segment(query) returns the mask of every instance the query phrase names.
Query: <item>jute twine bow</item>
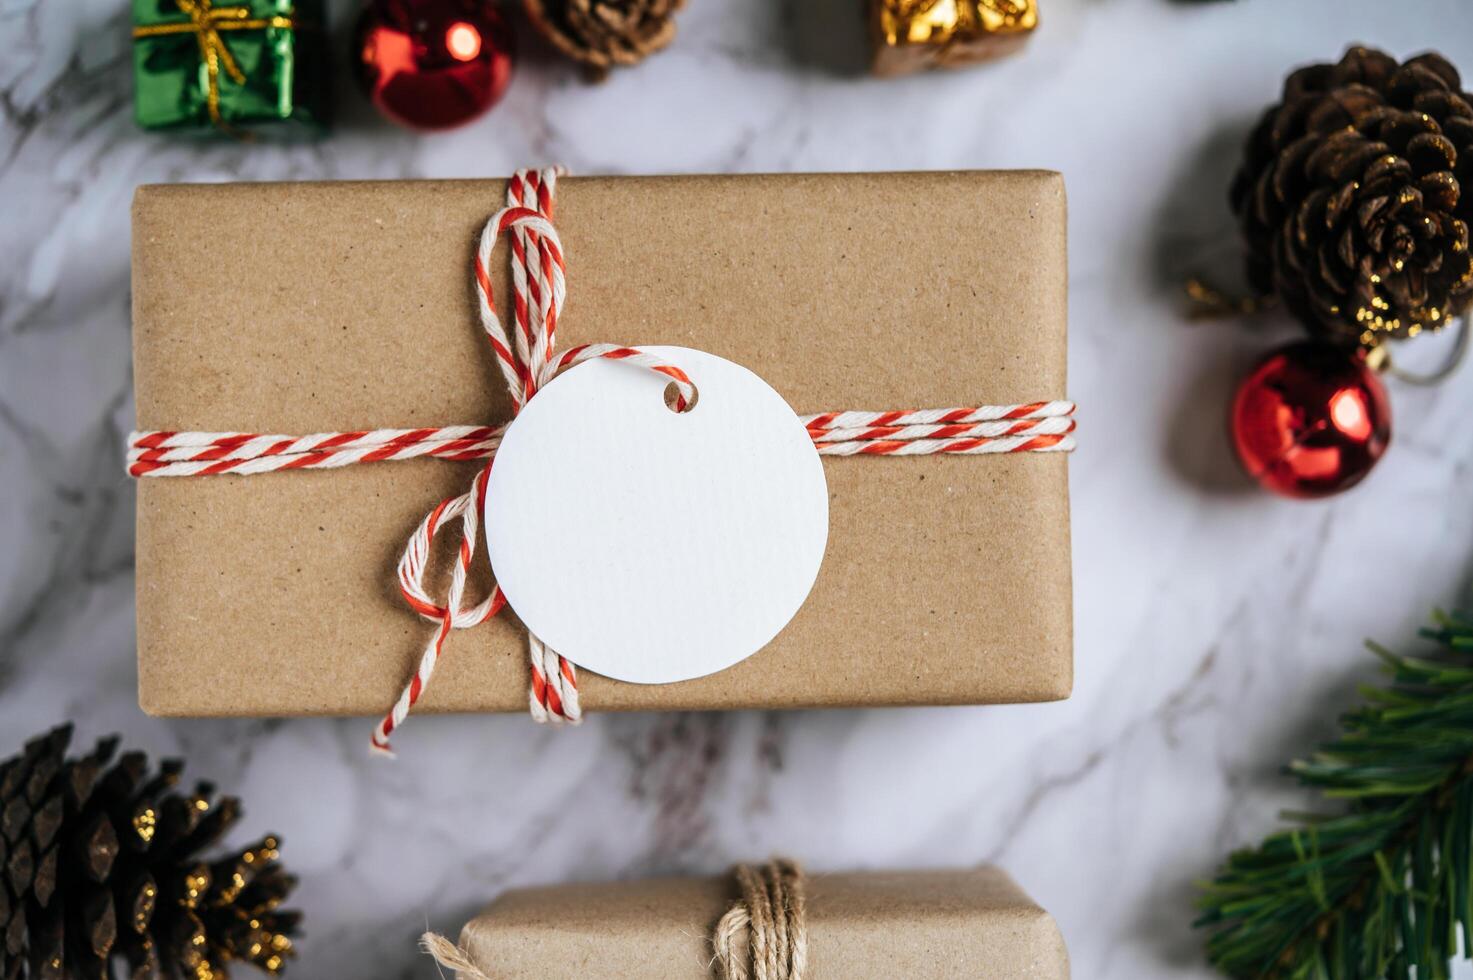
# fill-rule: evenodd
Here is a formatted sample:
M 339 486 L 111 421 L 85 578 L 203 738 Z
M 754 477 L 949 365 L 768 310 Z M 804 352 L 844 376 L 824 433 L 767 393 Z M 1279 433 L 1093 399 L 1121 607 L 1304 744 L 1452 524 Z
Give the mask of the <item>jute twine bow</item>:
M 225 31 L 259 30 L 269 28 L 295 28 L 297 24 L 294 16 L 278 15 L 253 18 L 251 9 L 244 5 L 215 7 L 210 0 L 175 0 L 179 10 L 190 18 L 187 22 L 168 23 L 136 26 L 131 33 L 134 39 L 190 33 L 195 35 L 206 72 L 206 102 L 211 122 L 216 126 L 228 130 L 221 117 L 220 73 L 222 69 L 234 84 L 243 85 L 247 79 L 220 32 Z
M 740 864 L 732 872 L 742 896 L 720 919 L 712 934 L 713 961 L 724 980 L 804 980 L 808 966 L 805 878 L 797 862 L 777 857 L 760 869 Z M 421 948 L 440 965 L 455 972 L 463 980 L 494 980 L 463 949 L 439 934 L 427 932 L 421 937 Z
M 457 461 L 487 460 L 465 493 L 441 501 L 412 533 L 396 570 L 401 595 L 415 612 L 436 626 L 407 685 L 371 737 L 372 750 L 390 755 L 389 735 L 403 722 L 429 683 L 450 631 L 474 627 L 495 617 L 507 602 L 496 585 L 481 602 L 466 608 L 465 589 L 478 542 L 479 515 L 484 507 L 487 481 L 505 426 L 454 425 L 428 428 L 323 432 L 304 436 L 237 432 L 137 431 L 130 435 L 127 468 L 133 477 L 245 476 L 298 469 L 326 469 L 365 463 L 426 457 Z M 696 386 L 682 370 L 636 348 L 604 343 L 583 345 L 555 355 L 556 328 L 567 295 L 563 249 L 551 219 L 558 169 L 519 172 L 508 182 L 507 205 L 485 224 L 474 260 L 474 282 L 480 322 L 508 388 L 515 414 L 559 373 L 595 357 L 623 362 L 656 372 L 668 381 L 666 402 L 679 413 L 696 404 Z M 1074 404 L 1066 400 L 893 411 L 838 411 L 798 416 L 821 456 L 974 455 L 1069 452 L 1074 448 Z M 582 717 L 575 666 L 528 630 L 529 708 L 534 720 L 577 723 Z M 429 594 L 425 577 L 435 534 L 458 519 L 460 531 L 449 587 L 443 600 Z M 488 269 L 494 245 L 502 234 L 509 235 L 514 329 L 509 335 L 497 314 Z
M 712 939 L 717 963 L 725 980 L 803 980 L 807 969 L 808 945 L 804 877 L 800 867 L 792 860 L 777 858 L 759 870 L 747 865 L 738 865 L 733 873 L 743 896 L 717 923 Z

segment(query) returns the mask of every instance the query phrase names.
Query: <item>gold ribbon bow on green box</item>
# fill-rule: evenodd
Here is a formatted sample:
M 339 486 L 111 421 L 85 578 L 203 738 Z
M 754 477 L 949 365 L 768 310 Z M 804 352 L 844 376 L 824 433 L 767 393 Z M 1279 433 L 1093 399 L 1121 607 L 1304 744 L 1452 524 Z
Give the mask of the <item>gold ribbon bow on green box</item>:
M 189 128 L 207 124 L 230 133 L 243 124 L 287 120 L 323 123 L 328 73 L 321 36 L 310 28 L 321 23 L 319 0 L 252 0 L 217 5 L 211 0 L 133 0 L 134 28 L 135 115 L 140 126 L 152 129 Z

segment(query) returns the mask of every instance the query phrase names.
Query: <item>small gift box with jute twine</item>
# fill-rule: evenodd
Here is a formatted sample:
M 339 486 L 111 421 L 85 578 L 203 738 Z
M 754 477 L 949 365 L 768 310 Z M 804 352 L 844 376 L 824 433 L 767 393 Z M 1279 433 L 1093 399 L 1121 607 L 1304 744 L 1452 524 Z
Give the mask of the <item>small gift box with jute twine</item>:
M 424 949 L 460 980 L 511 980 L 571 976 L 618 980 L 653 977 L 669 980 L 895 980 L 954 980 L 965 977 L 992 980 L 1067 980 L 1070 968 L 1064 943 L 1055 922 L 1001 870 L 989 867 L 958 871 L 882 872 L 807 875 L 795 862 L 778 859 L 762 867 L 738 866 L 730 876 L 566 885 L 513 891 L 502 896 L 466 925 L 457 945 L 434 933 L 424 936 Z
M 327 121 L 329 69 L 322 32 L 323 12 L 320 0 L 132 0 L 135 119 L 145 129 L 201 129 L 240 135 L 257 124 L 293 121 L 318 126 Z

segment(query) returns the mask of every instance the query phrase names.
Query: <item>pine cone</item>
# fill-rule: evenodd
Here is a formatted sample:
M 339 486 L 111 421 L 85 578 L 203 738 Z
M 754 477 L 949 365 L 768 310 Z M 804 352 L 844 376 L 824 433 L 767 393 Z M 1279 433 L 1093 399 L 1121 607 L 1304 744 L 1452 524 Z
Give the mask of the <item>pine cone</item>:
M 1473 193 L 1463 194 L 1463 186 L 1473 187 L 1473 97 L 1462 91 L 1458 73 L 1443 57 L 1429 52 L 1401 64 L 1380 51 L 1355 46 L 1336 64 L 1315 64 L 1293 72 L 1285 83 L 1282 102 L 1269 109 L 1249 138 L 1245 158 L 1230 194 L 1246 240 L 1249 278 L 1256 290 L 1278 294 L 1288 309 L 1322 337 L 1350 345 L 1373 346 L 1388 337 L 1408 337 L 1443 326 L 1473 303 L 1473 262 L 1469 250 L 1469 227 L 1473 220 Z
M 300 915 L 276 908 L 296 883 L 277 863 L 279 842 L 269 836 L 252 846 L 206 864 L 195 855 L 223 837 L 240 817 L 239 800 L 225 796 L 212 804 L 213 787 L 202 783 L 188 797 L 173 791 L 184 768 L 179 761 L 164 761 L 152 777 L 144 753 L 128 752 L 112 762 L 118 739 L 102 739 L 88 756 L 66 760 L 72 727 L 66 725 L 30 741 L 21 754 L 0 765 L 0 980 L 110 979 L 115 961 L 132 980 L 158 977 L 209 980 L 227 977 L 231 962 L 250 963 L 275 976 L 289 956 Z
M 565 55 L 586 65 L 592 78 L 601 79 L 615 66 L 634 64 L 669 44 L 675 34 L 674 14 L 682 7 L 684 0 L 524 0 L 527 13 L 535 27 Z

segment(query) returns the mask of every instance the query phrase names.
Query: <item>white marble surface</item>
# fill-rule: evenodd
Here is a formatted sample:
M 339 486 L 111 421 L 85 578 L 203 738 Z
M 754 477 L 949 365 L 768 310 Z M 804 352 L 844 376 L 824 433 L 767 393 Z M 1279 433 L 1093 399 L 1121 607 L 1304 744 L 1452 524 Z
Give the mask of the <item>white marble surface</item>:
M 427 924 L 452 933 L 482 902 L 512 884 L 720 868 L 734 859 L 789 851 L 818 868 L 1005 864 L 1061 921 L 1079 978 L 1206 977 L 1198 937 L 1188 929 L 1193 880 L 1209 874 L 1226 849 L 1258 837 L 1294 797 L 1276 767 L 1321 734 L 1373 669 L 1360 640 L 1408 641 L 1430 606 L 1458 601 L 1473 548 L 1473 510 L 1466 505 L 1473 455 L 1473 368 L 1435 391 L 1396 386 L 1397 442 L 1378 472 L 1357 491 L 1327 504 L 1290 504 L 1247 489 L 1228 458 L 1221 423 L 1232 376 L 1282 334 L 1274 325 L 1186 325 L 1173 290 L 1187 272 L 1235 265 L 1223 192 L 1241 134 L 1287 68 L 1364 39 L 1404 55 L 1435 44 L 1473 71 L 1473 9 L 1464 0 L 1172 3 L 1167 0 L 1044 0 L 1044 28 L 1024 55 L 981 71 L 883 82 L 856 76 L 861 28 L 846 0 L 692 0 L 672 51 L 593 89 L 530 43 L 508 101 L 489 117 L 455 134 L 420 139 L 377 122 L 344 80 L 345 122 L 330 140 L 286 149 L 145 136 L 133 128 L 123 0 L 0 0 L 0 749 L 67 717 L 89 738 L 115 730 L 152 752 L 175 753 L 247 801 L 249 827 L 283 833 L 309 928 L 295 976 L 433 977 L 412 941 Z M 501 175 L 519 165 L 557 161 L 583 173 L 1045 166 L 1066 172 L 1071 203 L 1072 394 L 1083 406 L 1082 446 L 1073 462 L 1078 687 L 1069 703 L 1011 708 L 595 718 L 574 733 L 538 729 L 523 717 L 420 719 L 403 741 L 397 766 L 367 759 L 364 720 L 174 722 L 146 719 L 136 708 L 131 567 L 133 494 L 120 469 L 120 435 L 130 428 L 127 211 L 133 187 L 144 181 Z M 339 36 L 353 4 L 339 0 Z

